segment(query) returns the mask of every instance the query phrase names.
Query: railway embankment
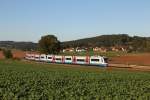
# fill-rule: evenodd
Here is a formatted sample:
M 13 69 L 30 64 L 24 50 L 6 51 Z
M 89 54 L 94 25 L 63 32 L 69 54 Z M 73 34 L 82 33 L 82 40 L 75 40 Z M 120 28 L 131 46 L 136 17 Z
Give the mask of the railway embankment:
M 121 68 L 126 68 L 135 69 L 139 70 L 137 69 L 142 70 L 150 71 L 150 66 L 146 65 L 148 66 L 144 65 L 140 65 L 130 64 L 109 64 L 108 67 Z

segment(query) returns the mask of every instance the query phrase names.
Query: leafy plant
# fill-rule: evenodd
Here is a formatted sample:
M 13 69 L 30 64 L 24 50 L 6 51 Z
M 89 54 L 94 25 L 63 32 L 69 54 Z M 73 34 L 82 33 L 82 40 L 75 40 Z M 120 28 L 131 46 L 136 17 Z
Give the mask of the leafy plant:
M 125 70 L 106 70 L 99 68 L 94 68 L 82 66 L 82 67 L 76 66 L 78 67 L 72 67 L 72 65 L 65 65 L 49 64 L 29 63 L 18 61 L 5 60 L 1 60 L 0 63 L 0 99 L 8 99 L 6 100 L 15 99 L 31 99 L 40 100 L 38 99 L 50 100 L 54 99 L 55 100 L 80 100 L 78 99 L 85 100 L 103 100 L 107 99 L 122 100 L 132 99 L 134 100 L 138 99 L 145 100 L 149 100 L 150 96 L 150 73 L 148 72 L 140 72 L 132 71 L 134 72 L 129 72 Z
M 7 49 L 3 49 L 3 54 L 7 60 L 8 59 L 9 59 L 13 57 L 13 55 L 11 51 L 12 50 Z

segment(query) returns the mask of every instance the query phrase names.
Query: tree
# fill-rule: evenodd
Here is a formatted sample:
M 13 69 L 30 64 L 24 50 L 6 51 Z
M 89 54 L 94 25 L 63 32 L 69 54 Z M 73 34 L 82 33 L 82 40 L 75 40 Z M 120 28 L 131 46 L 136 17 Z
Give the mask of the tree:
M 60 41 L 57 39 L 58 38 L 53 35 L 45 35 L 47 36 L 42 36 L 40 40 L 39 41 L 38 46 L 39 44 L 39 49 L 41 53 L 50 54 L 58 54 L 56 53 L 60 52 Z
M 13 57 L 13 55 L 11 51 L 12 50 L 4 49 L 3 50 L 3 54 L 7 60 L 8 59 L 9 59 Z

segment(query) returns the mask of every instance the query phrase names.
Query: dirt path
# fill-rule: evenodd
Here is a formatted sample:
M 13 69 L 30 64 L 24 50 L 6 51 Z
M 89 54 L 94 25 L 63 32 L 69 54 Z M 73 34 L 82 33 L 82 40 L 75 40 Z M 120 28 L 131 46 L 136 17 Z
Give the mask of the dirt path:
M 127 69 L 137 70 L 146 71 L 150 71 L 150 66 L 145 66 L 135 65 L 131 65 L 127 64 L 129 65 L 123 64 L 109 64 L 109 66 L 107 67 L 112 68 L 118 68 L 122 69 L 120 68 Z

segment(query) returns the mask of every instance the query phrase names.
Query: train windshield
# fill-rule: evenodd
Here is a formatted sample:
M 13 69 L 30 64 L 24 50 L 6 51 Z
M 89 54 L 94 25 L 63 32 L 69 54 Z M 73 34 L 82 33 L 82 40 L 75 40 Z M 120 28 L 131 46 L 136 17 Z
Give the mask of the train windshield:
M 107 63 L 108 63 L 108 58 L 106 57 L 104 57 L 104 62 Z

